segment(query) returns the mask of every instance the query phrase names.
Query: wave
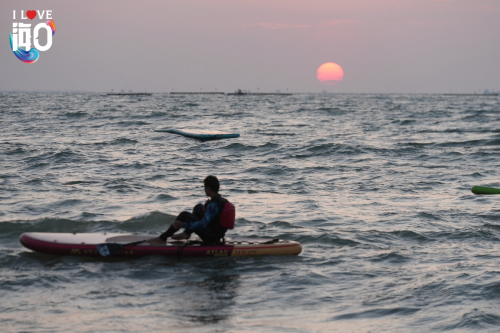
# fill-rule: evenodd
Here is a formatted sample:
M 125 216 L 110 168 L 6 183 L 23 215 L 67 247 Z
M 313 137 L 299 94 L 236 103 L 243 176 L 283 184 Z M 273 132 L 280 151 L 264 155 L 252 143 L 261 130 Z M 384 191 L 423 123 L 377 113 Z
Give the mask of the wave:
M 127 145 L 131 144 L 132 145 L 140 143 L 137 140 L 125 138 L 118 138 L 111 141 L 109 141 L 93 143 L 93 145 L 99 146 L 110 145 Z
M 68 112 L 63 115 L 69 118 L 79 118 L 88 116 L 88 114 L 86 112 L 82 111 L 78 111 L 74 112 Z
M 99 183 L 98 181 L 80 181 L 76 180 L 78 181 L 71 181 L 63 183 L 62 185 L 87 185 Z
M 249 145 L 241 143 L 232 143 L 227 145 L 222 148 L 232 150 L 236 150 L 241 151 L 239 150 L 247 151 L 256 150 L 265 148 L 266 149 L 270 149 L 279 147 L 279 145 L 275 143 L 267 142 L 263 144 L 258 146 L 253 145 Z
M 500 325 L 500 316 L 495 313 L 489 313 L 479 309 L 475 308 L 466 312 L 460 311 L 453 316 L 453 320 L 447 320 L 448 323 L 436 325 L 435 329 L 446 331 L 452 331 L 468 329 L 473 330 L 487 329 L 491 329 L 492 326 L 497 327 Z M 453 321 L 450 323 L 448 322 Z
M 384 308 L 365 310 L 367 311 L 353 312 L 349 313 L 335 316 L 331 318 L 332 321 L 345 320 L 361 319 L 372 318 L 378 318 L 388 316 L 400 316 L 402 315 L 407 316 L 412 315 L 417 312 L 421 310 L 420 308 L 408 307 L 397 307 L 393 308 Z
M 342 247 L 346 246 L 350 247 L 357 246 L 361 245 L 361 243 L 357 241 L 350 239 L 340 237 L 330 234 L 324 234 L 315 236 L 311 235 L 305 235 L 297 237 L 297 241 L 303 244 L 321 244 Z
M 96 220 L 89 221 L 88 218 L 102 217 L 102 214 L 82 213 L 81 219 L 77 220 L 49 217 L 32 220 L 17 220 L 0 222 L 0 238 L 19 237 L 21 233 L 28 232 L 81 233 L 94 232 L 136 232 L 138 233 L 155 231 L 165 229 L 171 224 L 176 216 L 154 211 L 122 221 Z

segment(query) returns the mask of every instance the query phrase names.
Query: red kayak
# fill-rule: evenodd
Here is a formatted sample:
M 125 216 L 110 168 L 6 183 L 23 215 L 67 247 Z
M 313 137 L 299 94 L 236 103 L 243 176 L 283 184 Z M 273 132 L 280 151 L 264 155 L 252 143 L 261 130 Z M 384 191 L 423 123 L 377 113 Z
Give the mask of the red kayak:
M 302 250 L 301 244 L 297 242 L 278 239 L 263 239 L 241 238 L 226 239 L 225 244 L 217 245 L 205 244 L 198 240 L 174 240 L 168 239 L 164 245 L 150 245 L 145 242 L 139 244 L 129 245 L 155 237 L 154 235 L 139 235 L 112 233 L 51 233 L 29 232 L 21 234 L 20 239 L 21 244 L 27 248 L 37 252 L 56 255 L 102 256 L 98 249 L 98 245 L 108 245 L 117 246 L 121 249 L 112 255 L 119 257 L 140 257 L 154 255 L 185 257 L 236 257 L 270 255 L 298 255 Z

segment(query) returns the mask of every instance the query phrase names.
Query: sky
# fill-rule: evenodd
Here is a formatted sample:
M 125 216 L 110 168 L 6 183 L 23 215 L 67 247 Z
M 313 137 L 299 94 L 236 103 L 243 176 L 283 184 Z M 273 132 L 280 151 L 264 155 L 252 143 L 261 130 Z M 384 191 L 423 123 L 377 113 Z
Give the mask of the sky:
M 500 91 L 500 0 L 170 0 L 77 0 L 45 1 L 1 0 L 0 5 L 0 34 L 4 39 L 0 53 L 0 90 L 56 91 L 69 90 L 104 92 L 123 89 L 137 92 L 216 91 L 231 92 L 239 88 L 254 91 L 311 92 L 356 93 L 471 93 L 486 90 Z M 15 58 L 8 41 L 13 22 L 40 23 L 46 20 L 13 20 L 13 11 L 32 10 L 52 10 L 52 18 L 57 28 L 49 51 L 41 52 L 39 60 L 33 64 L 26 64 Z M 321 84 L 316 77 L 317 67 L 326 62 L 338 63 L 345 70 L 342 82 L 332 87 Z

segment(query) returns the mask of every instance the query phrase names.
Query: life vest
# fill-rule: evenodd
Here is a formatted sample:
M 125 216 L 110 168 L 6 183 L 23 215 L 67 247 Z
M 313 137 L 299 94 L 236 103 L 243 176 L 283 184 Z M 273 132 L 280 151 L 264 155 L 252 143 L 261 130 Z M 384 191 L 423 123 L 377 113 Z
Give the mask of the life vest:
M 234 205 L 219 195 L 211 199 L 212 200 L 207 200 L 203 207 L 203 213 L 205 213 L 207 205 L 214 201 L 218 206 L 218 214 L 214 217 L 213 222 L 218 222 L 224 228 L 229 229 L 233 229 L 235 224 L 235 209 Z
M 233 204 L 226 200 L 220 219 L 221 223 L 222 226 L 229 229 L 233 229 L 235 224 L 235 208 Z

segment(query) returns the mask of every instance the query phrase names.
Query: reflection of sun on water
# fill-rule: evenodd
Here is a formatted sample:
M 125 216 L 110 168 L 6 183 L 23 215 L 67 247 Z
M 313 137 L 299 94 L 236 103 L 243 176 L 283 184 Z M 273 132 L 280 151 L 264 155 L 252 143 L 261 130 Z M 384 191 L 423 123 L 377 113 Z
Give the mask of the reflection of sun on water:
M 320 82 L 326 85 L 332 86 L 338 84 L 343 79 L 344 73 L 342 68 L 337 64 L 332 62 L 328 62 L 320 66 L 317 71 L 317 77 Z

